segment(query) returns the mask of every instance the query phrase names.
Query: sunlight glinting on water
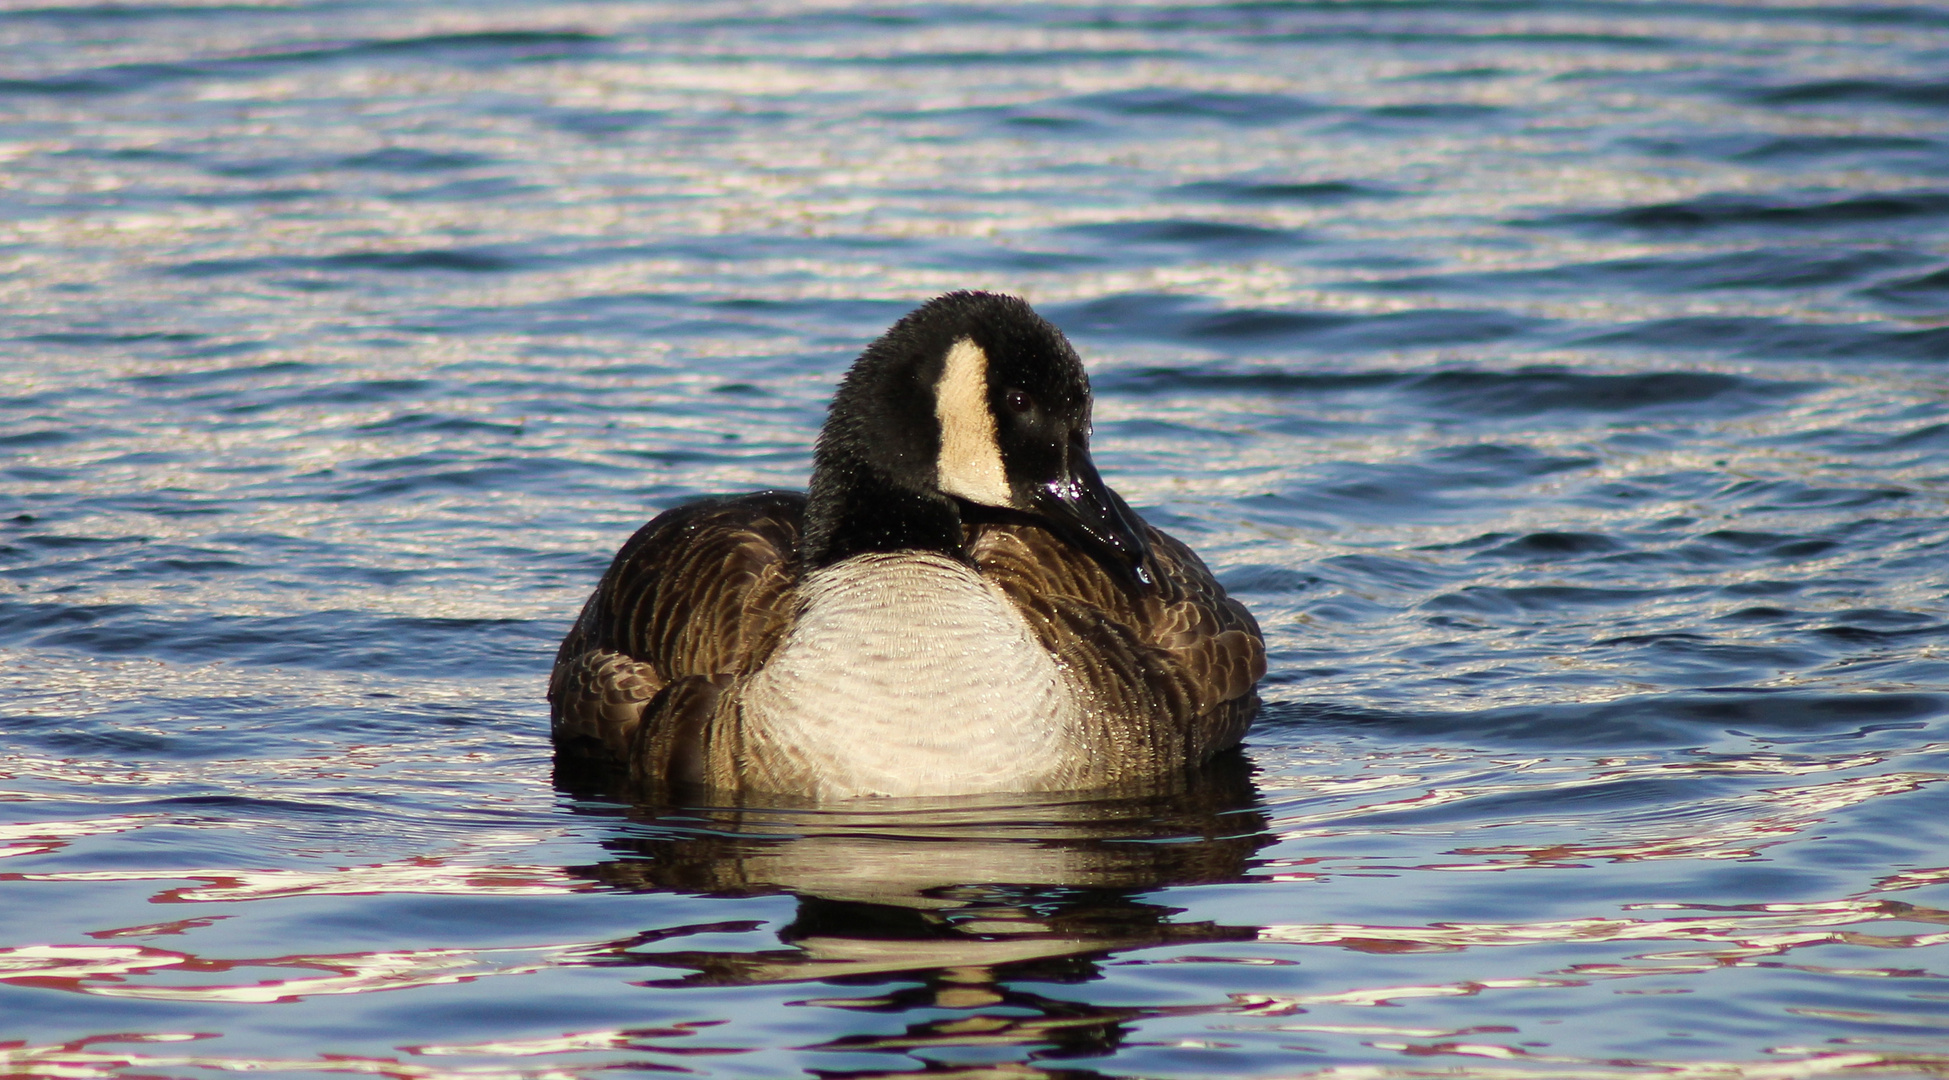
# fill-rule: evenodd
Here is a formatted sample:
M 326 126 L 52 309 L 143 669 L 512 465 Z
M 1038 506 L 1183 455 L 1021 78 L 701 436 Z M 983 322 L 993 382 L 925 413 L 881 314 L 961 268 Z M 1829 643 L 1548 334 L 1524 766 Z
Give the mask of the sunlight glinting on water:
M 1949 1076 L 1942 1011 L 1949 912 L 1943 628 L 1949 624 L 1943 101 L 1949 21 L 1931 7 L 1806 2 L 1129 4 L 863 8 L 854 3 L 168 3 L 0 9 L 0 805 L 0 1074 L 84 1080 L 259 1072 L 439 1080 L 589 1080 L 619 1068 L 713 1076 L 1586 1080 Z M 801 487 L 832 383 L 864 344 L 921 299 L 957 287 L 1017 291 L 1074 338 L 1095 382 L 1095 460 L 1147 519 L 1189 542 L 1265 626 L 1272 662 L 1246 756 L 1168 796 L 822 807 L 641 806 L 551 770 L 543 689 L 554 648 L 616 546 L 653 512 L 708 492 Z

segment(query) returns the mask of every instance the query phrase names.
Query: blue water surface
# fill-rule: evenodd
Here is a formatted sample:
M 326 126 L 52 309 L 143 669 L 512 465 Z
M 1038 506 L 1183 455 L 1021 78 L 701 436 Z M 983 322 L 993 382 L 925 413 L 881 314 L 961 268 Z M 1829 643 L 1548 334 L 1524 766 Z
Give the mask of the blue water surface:
M 314 1 L 60 4 L 0 6 L 0 1074 L 67 1079 L 275 1075 L 574 1080 L 621 1070 L 726 1077 L 1748 1078 L 1949 1075 L 1949 246 L 1949 11 L 1833 0 L 927 4 Z M 800 486 L 832 383 L 863 345 L 922 299 L 957 287 L 1019 292 L 1073 336 L 1093 372 L 1098 464 L 1147 518 L 1192 543 L 1265 624 L 1272 661 L 1246 755 L 1174 798 L 959 800 L 791 811 L 632 807 L 553 775 L 543 688 L 555 646 L 617 545 L 654 512 L 702 493 Z

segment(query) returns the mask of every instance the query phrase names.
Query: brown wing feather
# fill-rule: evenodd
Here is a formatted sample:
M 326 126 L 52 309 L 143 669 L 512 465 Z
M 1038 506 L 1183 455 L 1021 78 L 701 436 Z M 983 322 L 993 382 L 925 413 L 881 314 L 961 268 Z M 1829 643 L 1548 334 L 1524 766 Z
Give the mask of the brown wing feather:
M 745 496 L 696 502 L 665 512 L 641 528 L 620 550 L 560 648 L 550 686 L 553 737 L 558 745 L 621 763 L 647 752 L 678 772 L 700 752 L 688 743 L 685 732 L 707 733 L 716 687 L 763 664 L 793 616 L 796 555 L 805 499 L 796 493 L 766 492 Z
M 1143 594 L 1116 579 L 1092 558 L 1036 524 L 1013 522 L 979 524 L 970 530 L 969 549 L 984 572 L 1024 610 L 1043 642 L 1095 692 L 1099 712 L 1125 721 L 1100 725 L 1107 756 L 1131 772 L 1164 772 L 1174 763 L 1195 762 L 1238 743 L 1256 708 L 1255 685 L 1266 669 L 1263 640 L 1255 620 L 1242 605 L 1228 597 L 1203 562 L 1187 546 L 1147 525 L 1156 588 Z

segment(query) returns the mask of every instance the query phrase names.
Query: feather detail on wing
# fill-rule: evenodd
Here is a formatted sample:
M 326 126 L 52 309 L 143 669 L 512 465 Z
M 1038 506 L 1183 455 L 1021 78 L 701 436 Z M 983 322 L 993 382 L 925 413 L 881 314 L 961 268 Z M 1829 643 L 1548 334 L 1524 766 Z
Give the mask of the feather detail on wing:
M 1091 689 L 1099 712 L 1126 720 L 1102 726 L 1107 752 L 1142 769 L 1169 761 L 1196 762 L 1238 743 L 1258 703 L 1253 688 L 1266 669 L 1263 641 L 1255 620 L 1242 605 L 1228 597 L 1196 553 L 1167 534 L 1146 525 L 1156 589 L 1140 593 L 1106 572 L 1095 560 L 1036 524 L 1009 522 L 979 524 L 970 529 L 969 549 L 983 572 L 1018 604 L 1046 646 Z
M 551 680 L 552 730 L 557 746 L 621 762 L 647 752 L 671 769 L 686 772 L 702 750 L 687 744 L 685 732 L 705 737 L 718 687 L 761 666 L 788 627 L 795 606 L 796 555 L 805 499 L 796 493 L 764 492 L 688 504 L 661 514 L 639 530 L 621 549 L 562 645 Z

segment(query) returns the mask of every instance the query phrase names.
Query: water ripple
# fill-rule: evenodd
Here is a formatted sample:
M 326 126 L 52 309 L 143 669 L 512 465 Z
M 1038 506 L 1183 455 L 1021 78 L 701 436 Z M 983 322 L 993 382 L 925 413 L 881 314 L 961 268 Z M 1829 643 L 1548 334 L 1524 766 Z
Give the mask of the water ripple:
M 1941 131 L 1949 16 L 1927 5 L 1632 2 L 696 6 L 307 2 L 15 6 L 0 21 L 0 603 L 0 1073 L 95 1080 L 218 1071 L 549 1080 L 635 1070 L 731 1076 L 1288 1076 L 1728 1078 L 1943 1075 L 1949 785 L 1949 409 L 1941 390 L 1949 142 Z M 925 296 L 957 287 L 1021 292 L 1071 334 L 1093 373 L 1096 461 L 1145 517 L 1189 541 L 1266 627 L 1271 663 L 1247 749 L 1156 799 L 992 799 L 858 807 L 642 805 L 551 762 L 543 694 L 552 652 L 617 544 L 654 512 L 704 493 L 802 485 L 832 384 L 861 346 Z

